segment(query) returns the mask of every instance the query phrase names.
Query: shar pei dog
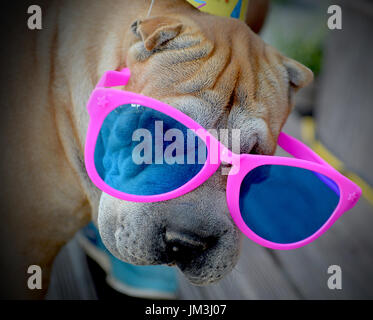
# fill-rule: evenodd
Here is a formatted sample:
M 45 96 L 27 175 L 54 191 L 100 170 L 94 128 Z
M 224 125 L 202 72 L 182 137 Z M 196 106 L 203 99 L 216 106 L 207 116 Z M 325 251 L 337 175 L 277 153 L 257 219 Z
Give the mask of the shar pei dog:
M 193 284 L 202 285 L 217 281 L 230 272 L 238 260 L 240 248 L 240 233 L 232 220 L 227 208 L 225 192 L 227 178 L 218 171 L 202 185 L 193 191 L 175 199 L 153 203 L 139 203 L 120 200 L 102 192 L 95 187 L 87 175 L 84 163 L 84 147 L 89 119 L 86 106 L 90 94 L 105 71 L 131 68 L 131 78 L 125 89 L 160 100 L 180 110 L 207 129 L 240 129 L 240 152 L 271 155 L 275 152 L 278 136 L 292 108 L 294 93 L 312 80 L 312 71 L 299 63 L 286 57 L 267 44 L 242 21 L 203 13 L 183 0 L 169 0 L 155 1 L 151 14 L 147 17 L 150 1 L 111 0 L 105 1 L 66 0 L 46 2 L 43 8 L 43 30 L 27 30 L 23 15 L 11 31 L 11 39 L 2 50 L 7 50 L 6 65 L 2 67 L 1 164 L 1 216 L 2 284 L 8 284 L 8 295 L 18 297 L 37 297 L 46 292 L 27 289 L 27 270 L 29 265 L 39 265 L 43 272 L 43 290 L 47 289 L 52 263 L 59 250 L 82 227 L 92 219 L 97 222 L 104 243 L 115 256 L 129 263 L 142 265 L 175 264 Z M 178 246 L 178 253 L 168 249 L 168 241 Z

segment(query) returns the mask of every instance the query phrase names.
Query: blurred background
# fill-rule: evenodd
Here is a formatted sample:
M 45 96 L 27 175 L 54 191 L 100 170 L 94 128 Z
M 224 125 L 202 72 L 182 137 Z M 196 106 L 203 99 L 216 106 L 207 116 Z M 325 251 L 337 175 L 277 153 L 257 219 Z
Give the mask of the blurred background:
M 264 248 L 245 238 L 243 244 L 241 257 L 233 272 L 217 284 L 204 287 L 192 286 L 179 272 L 179 298 L 184 299 L 373 299 L 373 167 L 372 163 L 373 149 L 371 140 L 373 136 L 373 43 L 372 39 L 373 25 L 373 1 L 273 0 L 270 4 L 268 15 L 261 33 L 263 39 L 286 55 L 299 61 L 309 67 L 316 74 L 314 83 L 298 93 L 295 108 L 283 130 L 302 140 L 363 188 L 363 196 L 355 208 L 347 213 L 322 237 L 305 247 L 290 251 L 275 251 Z M 115 292 L 106 285 L 104 272 L 88 258 L 75 238 L 64 247 L 55 262 L 47 299 L 98 299 L 127 298 Z M 328 30 L 327 21 L 330 16 L 326 11 L 331 4 L 338 4 L 342 9 L 342 30 Z M 339 265 L 342 271 L 342 290 L 330 290 L 326 284 L 330 275 L 327 271 L 330 265 Z

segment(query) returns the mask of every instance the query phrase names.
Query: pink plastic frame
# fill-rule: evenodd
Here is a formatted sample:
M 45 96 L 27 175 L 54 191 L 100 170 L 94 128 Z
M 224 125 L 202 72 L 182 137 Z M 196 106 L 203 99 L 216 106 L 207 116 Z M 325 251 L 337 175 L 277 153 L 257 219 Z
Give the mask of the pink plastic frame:
M 257 243 L 268 248 L 285 250 L 299 248 L 311 242 L 320 236 L 333 225 L 340 216 L 356 204 L 361 194 L 361 189 L 354 183 L 342 175 L 303 143 L 285 133 L 281 132 L 278 138 L 278 143 L 281 147 L 295 158 L 246 154 L 234 154 L 221 143 L 205 129 L 192 119 L 180 111 L 162 102 L 143 95 L 111 88 L 126 85 L 130 77 L 130 70 L 126 68 L 121 71 L 108 71 L 103 76 L 92 93 L 87 106 L 90 118 L 85 148 L 85 163 L 88 174 L 93 183 L 104 192 L 112 196 L 126 201 L 143 202 L 154 202 L 163 201 L 179 197 L 193 190 L 202 184 L 217 171 L 222 161 L 231 164 L 232 168 L 239 165 L 234 174 L 228 174 L 226 193 L 228 208 L 235 223 L 246 236 Z M 184 185 L 173 191 L 158 195 L 142 196 L 129 194 L 116 190 L 105 183 L 97 173 L 94 161 L 94 154 L 97 138 L 103 122 L 107 115 L 117 107 L 126 104 L 139 104 L 161 112 L 175 119 L 190 129 L 196 130 L 197 134 L 206 144 L 209 158 L 212 152 L 219 152 L 217 163 L 206 162 L 198 174 Z M 303 168 L 317 172 L 331 179 L 338 185 L 340 193 L 340 200 L 335 210 L 330 217 L 318 231 L 302 241 L 284 244 L 272 242 L 262 238 L 249 229 L 241 217 L 239 205 L 240 186 L 244 178 L 249 171 L 259 166 L 270 165 L 283 165 Z M 217 147 L 211 148 L 214 143 Z

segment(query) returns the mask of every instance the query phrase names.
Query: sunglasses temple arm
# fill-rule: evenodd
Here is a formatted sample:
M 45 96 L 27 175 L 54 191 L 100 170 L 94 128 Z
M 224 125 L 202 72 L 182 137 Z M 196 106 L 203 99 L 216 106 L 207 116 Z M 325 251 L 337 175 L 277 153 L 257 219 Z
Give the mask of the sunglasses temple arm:
M 310 161 L 326 166 L 335 170 L 334 168 L 311 149 L 303 143 L 295 138 L 283 132 L 281 132 L 278 138 L 278 143 L 280 147 L 296 158 Z
M 127 84 L 130 78 L 131 72 L 130 74 L 130 69 L 126 68 L 125 68 L 120 71 L 109 71 L 105 72 L 96 86 L 96 88 L 111 87 L 119 86 L 123 86 Z

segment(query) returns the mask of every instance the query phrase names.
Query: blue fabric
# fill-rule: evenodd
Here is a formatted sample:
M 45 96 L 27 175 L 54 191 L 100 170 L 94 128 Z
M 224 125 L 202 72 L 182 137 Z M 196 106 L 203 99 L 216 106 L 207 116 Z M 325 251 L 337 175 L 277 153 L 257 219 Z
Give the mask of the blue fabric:
M 243 1 L 239 0 L 236 5 L 234 9 L 231 14 L 232 19 L 233 18 L 237 18 L 238 19 L 240 18 L 240 14 L 241 10 L 242 2 Z
M 172 294 L 176 292 L 178 288 L 177 276 L 177 272 L 175 268 L 161 265 L 151 266 L 137 266 L 126 263 L 113 257 L 112 260 L 112 274 L 115 279 L 120 281 L 126 285 L 137 289 L 158 291 L 159 292 Z
M 202 169 L 206 155 L 206 147 L 198 137 L 193 136 L 195 147 L 187 149 L 188 135 L 187 128 L 176 120 L 150 108 L 139 106 L 123 105 L 112 111 L 104 121 L 97 140 L 95 152 L 95 164 L 98 174 L 109 186 L 126 193 L 137 195 L 152 195 L 165 193 L 176 189 L 190 180 Z M 167 153 L 167 146 L 171 150 L 176 140 L 175 136 L 171 141 L 155 141 L 156 131 L 156 121 L 162 121 L 164 135 L 170 129 L 178 129 L 183 134 L 184 144 L 184 150 L 181 155 L 175 150 Z M 147 129 L 151 134 L 151 164 L 137 164 L 139 159 L 147 156 L 143 150 L 138 157 L 133 157 L 134 149 L 147 140 L 143 137 L 138 141 L 133 141 L 133 133 L 138 129 Z M 183 160 L 185 164 L 168 164 L 167 160 Z M 188 157 L 189 152 L 194 152 L 194 164 L 190 164 Z M 198 155 L 198 146 L 203 146 L 204 158 Z M 156 164 L 160 162 L 163 158 L 163 164 Z M 156 149 L 161 150 L 160 156 Z
M 175 267 L 171 267 L 159 265 L 155 266 L 136 266 L 122 261 L 113 256 L 106 248 L 103 243 L 97 229 L 92 222 L 82 229 L 82 235 L 86 237 L 90 242 L 93 245 L 99 250 L 103 251 L 108 257 L 111 263 L 111 276 L 125 285 L 134 289 L 147 291 L 151 290 L 162 293 L 167 293 L 172 294 L 176 292 L 178 288 L 177 271 Z
M 292 243 L 303 240 L 318 230 L 328 219 L 338 204 L 339 200 L 339 191 L 337 185 L 325 176 L 305 169 L 287 166 L 265 165 L 250 171 L 244 179 L 240 191 L 240 210 L 243 219 L 250 229 L 258 235 L 267 240 L 278 243 Z

